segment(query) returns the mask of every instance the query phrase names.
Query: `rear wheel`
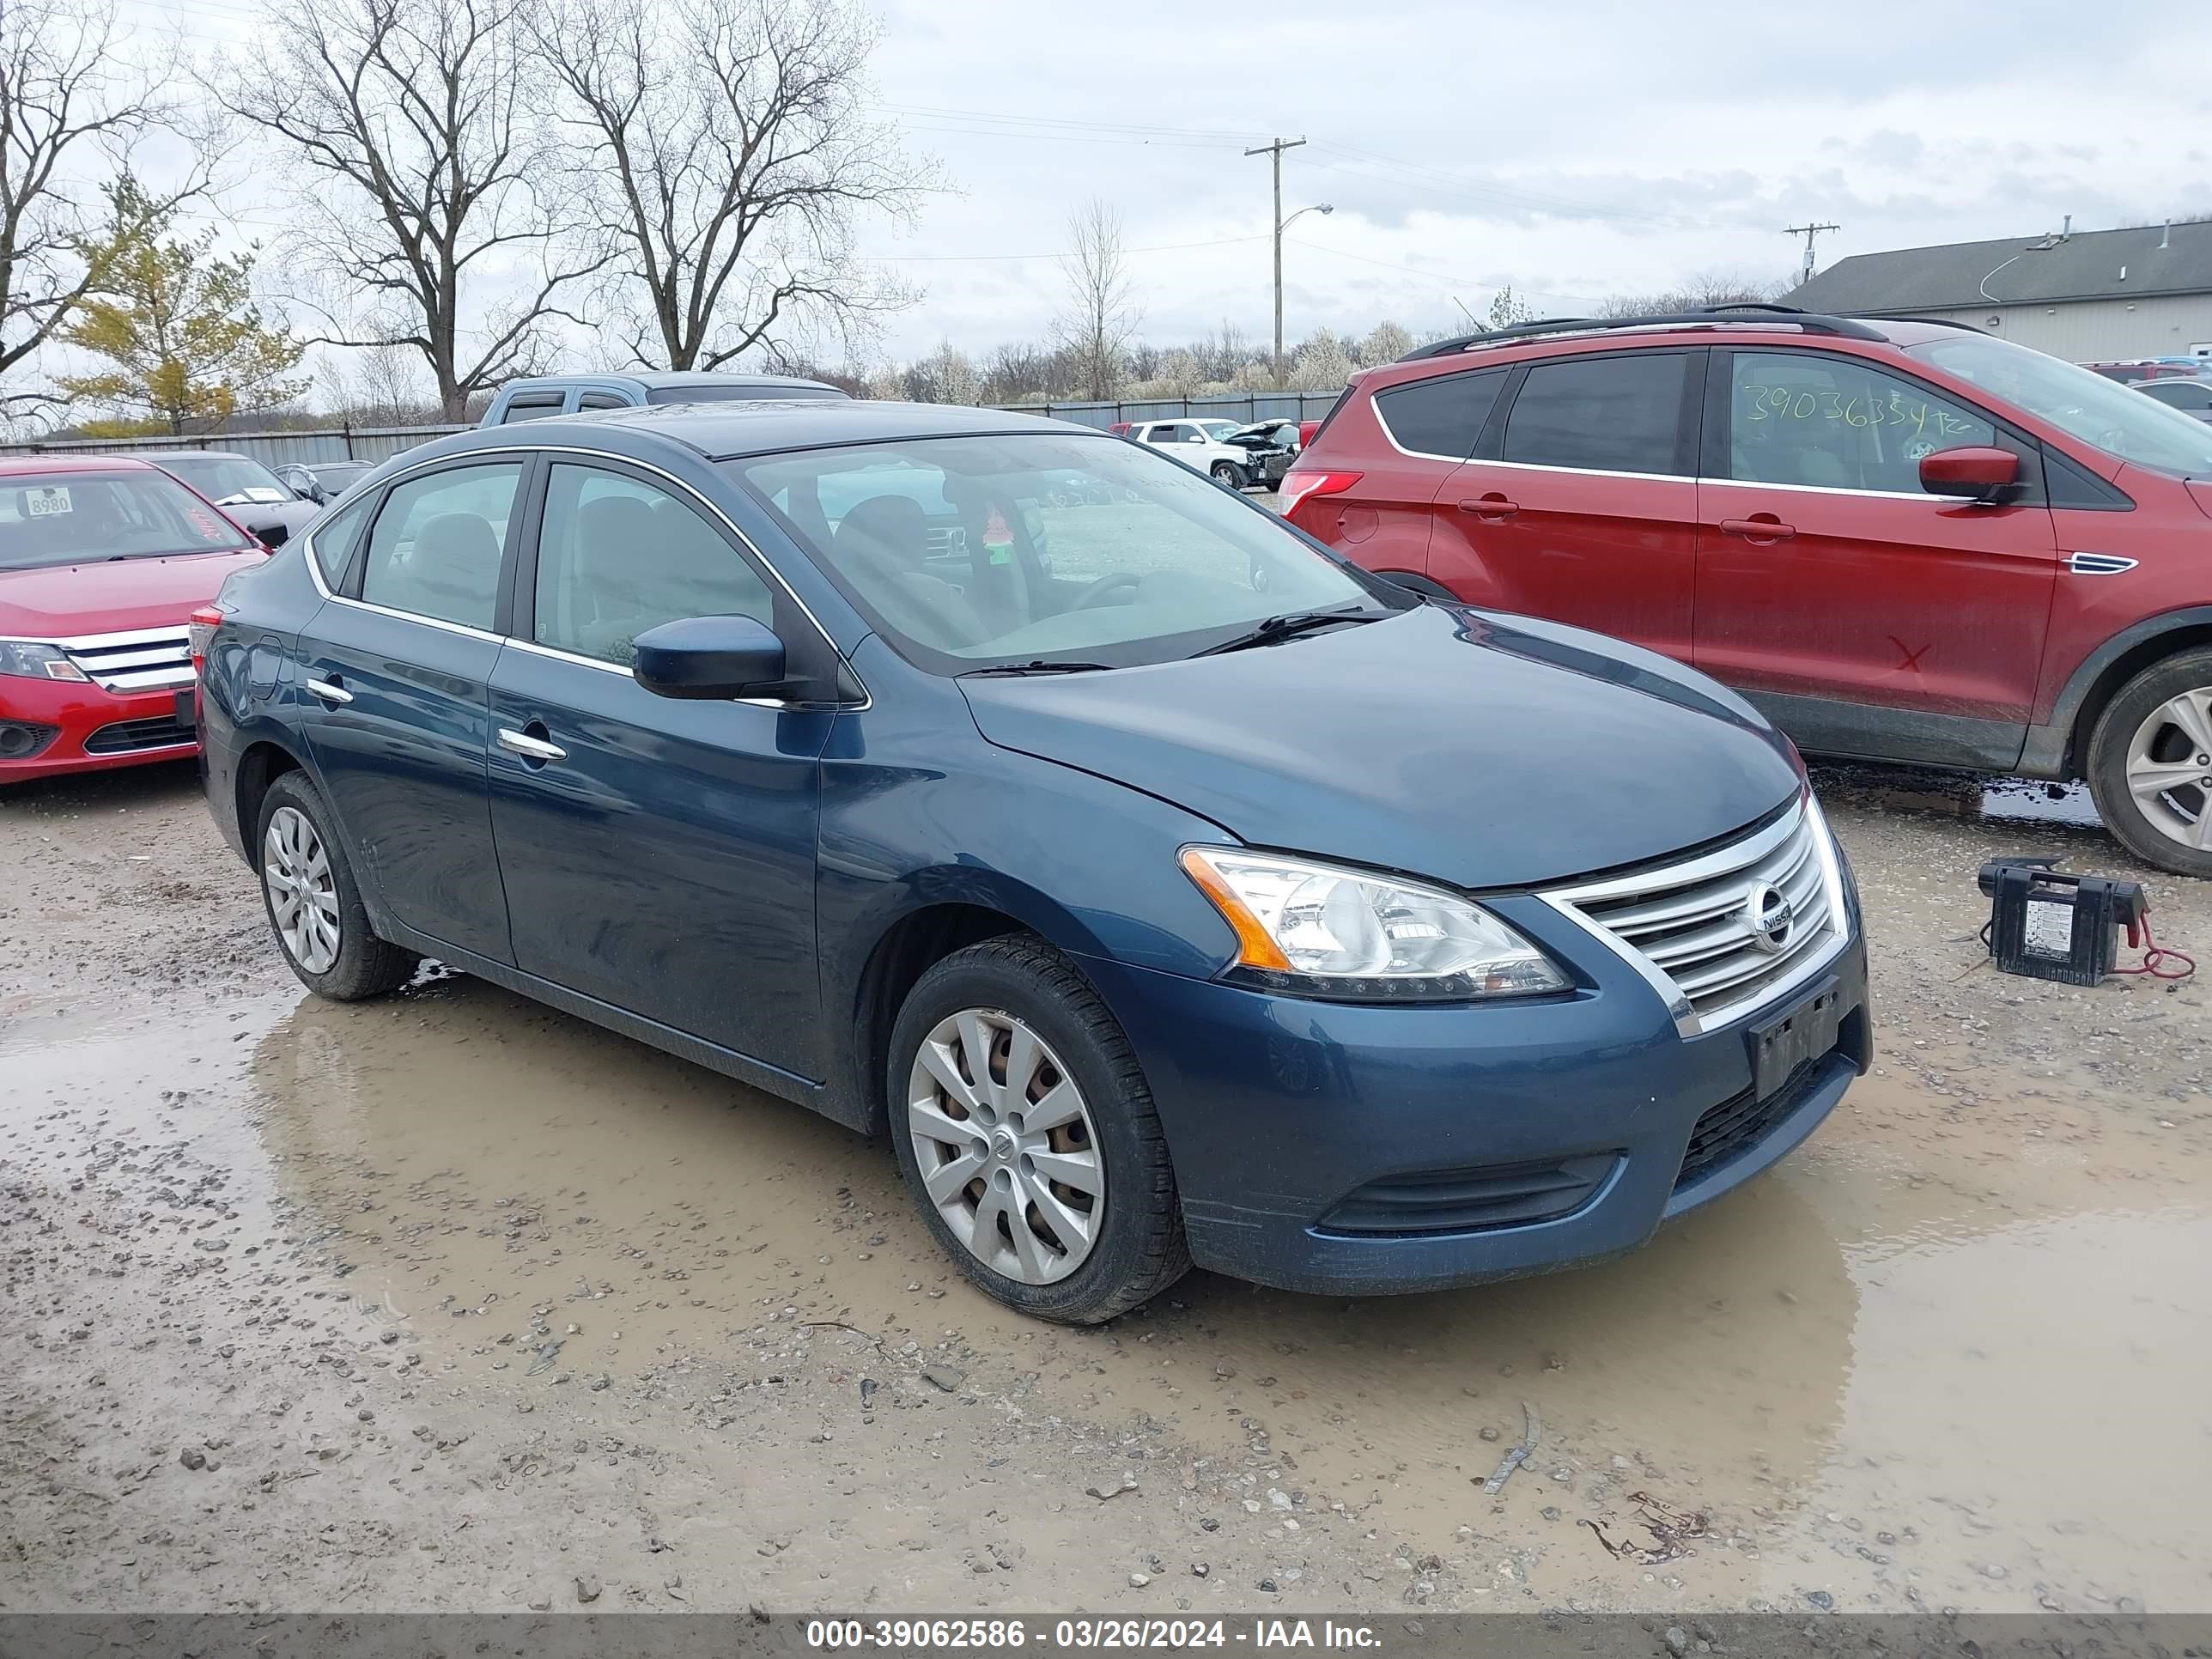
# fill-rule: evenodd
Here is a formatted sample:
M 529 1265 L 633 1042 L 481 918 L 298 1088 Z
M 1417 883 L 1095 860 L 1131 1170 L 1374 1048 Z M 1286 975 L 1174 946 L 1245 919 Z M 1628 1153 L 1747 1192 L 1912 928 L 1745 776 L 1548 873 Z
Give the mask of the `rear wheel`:
M 341 1001 L 367 999 L 393 990 L 411 978 L 420 958 L 374 934 L 347 860 L 333 834 L 327 806 L 303 774 L 291 771 L 276 779 L 262 803 L 257 844 L 265 911 L 287 963 L 304 984 L 321 996 Z
M 969 1278 L 1000 1303 L 1030 1316 L 1073 1323 L 1099 1322 L 1139 1304 L 1178 1279 L 1189 1267 L 1173 1174 L 1162 1131 L 1136 1056 L 1110 1013 L 1066 957 L 1030 937 L 986 939 L 938 963 L 917 981 L 894 1024 L 887 1078 L 896 1155 L 933 1235 Z
M 2116 838 L 2139 857 L 2162 869 L 2198 877 L 2212 877 L 2212 651 L 2199 650 L 2175 656 L 2145 670 L 2126 684 L 2103 710 L 2094 729 L 2087 756 L 2088 781 L 2102 819 Z

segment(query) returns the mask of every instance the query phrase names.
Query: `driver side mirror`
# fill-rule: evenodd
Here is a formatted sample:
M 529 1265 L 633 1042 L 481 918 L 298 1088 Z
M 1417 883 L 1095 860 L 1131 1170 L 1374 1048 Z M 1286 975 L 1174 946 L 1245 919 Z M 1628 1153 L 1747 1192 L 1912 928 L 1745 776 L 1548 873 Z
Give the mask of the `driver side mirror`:
M 1929 494 L 1962 498 L 1989 505 L 2002 504 L 2017 492 L 2019 486 L 2019 459 L 2012 451 L 1991 446 L 1968 446 L 1931 453 L 1922 459 L 1917 471 L 1922 488 Z
M 642 687 L 658 696 L 683 700 L 730 700 L 741 697 L 779 695 L 784 689 L 787 655 L 782 642 L 769 627 L 748 616 L 691 617 L 660 624 L 637 635 L 632 675 Z

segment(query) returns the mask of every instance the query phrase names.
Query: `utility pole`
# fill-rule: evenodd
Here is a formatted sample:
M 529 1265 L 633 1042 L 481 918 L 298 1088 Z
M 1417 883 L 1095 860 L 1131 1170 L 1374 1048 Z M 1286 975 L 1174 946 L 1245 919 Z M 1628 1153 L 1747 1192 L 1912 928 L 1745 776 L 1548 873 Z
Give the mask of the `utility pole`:
M 1838 231 L 1842 228 L 1837 224 L 1822 222 L 1785 228 L 1785 235 L 1803 235 L 1806 240 L 1801 281 L 1809 281 L 1814 274 L 1814 240 L 1819 234 Z
M 1273 330 L 1273 375 L 1278 388 L 1284 383 L 1285 371 L 1283 348 L 1283 273 L 1282 253 L 1284 221 L 1282 212 L 1281 160 L 1284 150 L 1304 145 L 1306 139 L 1285 140 L 1279 137 L 1269 145 L 1247 149 L 1246 155 L 1270 155 L 1273 176 L 1273 216 L 1274 322 Z

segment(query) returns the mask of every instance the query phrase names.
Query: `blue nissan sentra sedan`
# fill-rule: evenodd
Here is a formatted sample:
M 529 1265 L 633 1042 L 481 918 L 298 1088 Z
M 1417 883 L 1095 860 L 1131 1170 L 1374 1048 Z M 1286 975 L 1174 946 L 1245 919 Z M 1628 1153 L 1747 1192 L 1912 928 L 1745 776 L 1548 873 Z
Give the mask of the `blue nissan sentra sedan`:
M 196 620 L 207 796 L 222 830 L 259 874 L 271 928 L 298 977 L 339 1001 L 392 992 L 428 956 L 890 1139 L 915 1201 L 945 1250 L 992 1297 L 1040 1318 L 1095 1322 L 1131 1308 L 1197 1265 L 1278 1286 L 1344 1294 L 1422 1291 L 1600 1261 L 1769 1167 L 1811 1133 L 1869 1060 L 1869 1026 L 1856 893 L 1790 744 L 1730 691 L 1656 654 L 1572 629 L 1429 602 L 1361 571 L 1206 477 L 1113 436 L 1013 414 L 865 401 L 653 408 L 455 435 L 389 462 Z

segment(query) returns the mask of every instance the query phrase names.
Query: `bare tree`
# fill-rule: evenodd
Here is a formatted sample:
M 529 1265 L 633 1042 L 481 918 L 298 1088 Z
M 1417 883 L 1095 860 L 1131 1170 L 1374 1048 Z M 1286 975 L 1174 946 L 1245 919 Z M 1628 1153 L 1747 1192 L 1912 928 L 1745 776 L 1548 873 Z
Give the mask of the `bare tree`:
M 204 78 L 210 97 L 264 131 L 291 161 L 303 165 L 298 206 L 301 250 L 348 298 L 314 307 L 328 326 L 319 343 L 348 346 L 409 345 L 422 356 L 446 419 L 461 419 L 471 398 L 538 365 L 549 319 L 578 320 L 555 302 L 562 288 L 597 267 L 589 258 L 562 264 L 554 258 L 554 205 L 546 192 L 541 89 L 527 69 L 526 0 L 269 0 L 245 60 L 209 68 Z
M 1069 292 L 1069 307 L 1055 324 L 1055 334 L 1074 359 L 1076 389 L 1079 396 L 1102 401 L 1115 396 L 1140 313 L 1133 302 L 1120 213 L 1095 197 L 1069 216 L 1068 229 L 1072 247 L 1061 262 Z
M 134 75 L 118 47 L 115 10 L 108 0 L 0 0 L 0 376 L 16 368 L 64 329 L 87 299 L 101 293 L 117 258 L 206 186 L 216 151 L 215 132 L 205 127 L 185 133 L 192 155 L 186 176 L 175 188 L 137 191 L 118 207 L 97 185 L 127 172 L 133 143 L 152 129 L 179 126 L 180 112 Z M 22 391 L 0 398 L 0 410 L 15 410 L 55 400 L 44 391 Z
M 880 313 L 913 302 L 901 284 L 854 257 L 853 225 L 866 213 L 907 216 L 931 181 L 929 168 L 906 157 L 893 129 L 867 118 L 866 66 L 878 27 L 845 0 L 553 0 L 537 27 L 538 51 L 567 98 L 562 122 L 575 137 L 568 158 L 592 239 L 633 312 L 627 344 L 636 361 L 678 369 L 715 368 L 750 350 L 768 358 L 807 356 L 813 339 L 833 333 L 849 353 Z
M 1607 317 L 1662 314 L 1754 302 L 1772 302 L 1793 286 L 1790 281 L 1760 281 L 1737 274 L 1706 275 L 1692 277 L 1680 288 L 1659 292 L 1613 296 L 1601 305 L 1598 314 Z

